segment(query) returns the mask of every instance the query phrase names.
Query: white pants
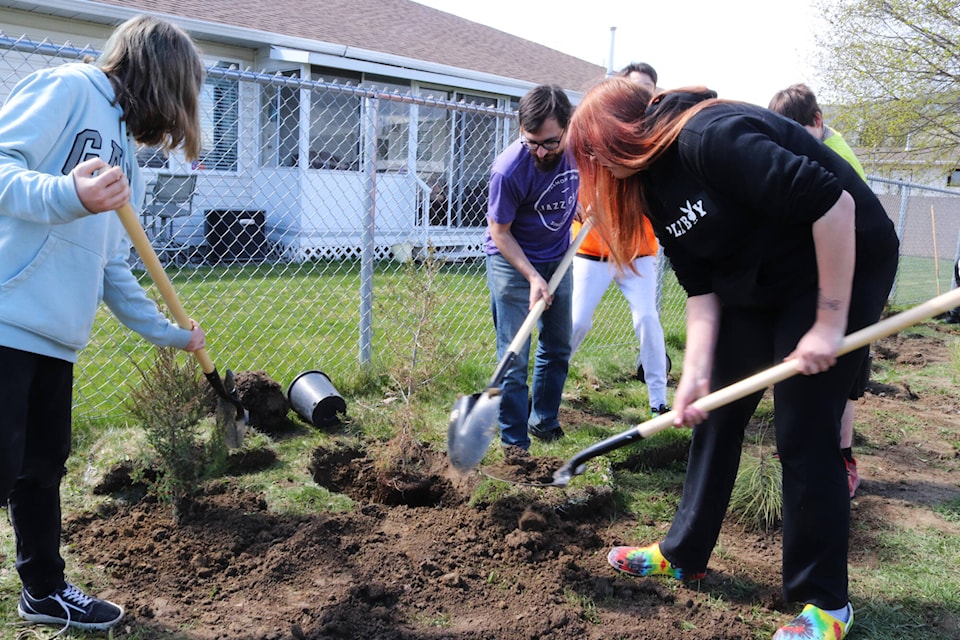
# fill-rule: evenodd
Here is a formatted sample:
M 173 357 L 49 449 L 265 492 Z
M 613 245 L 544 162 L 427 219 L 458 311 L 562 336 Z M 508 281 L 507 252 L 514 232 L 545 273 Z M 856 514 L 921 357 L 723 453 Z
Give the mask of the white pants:
M 627 268 L 618 276 L 615 267 L 606 261 L 593 260 L 577 256 L 573 258 L 572 352 L 576 351 L 592 326 L 594 312 L 611 281 L 615 280 L 631 309 L 634 329 L 640 344 L 640 363 L 643 367 L 651 407 L 657 407 L 667 404 L 666 391 L 666 353 L 663 331 L 656 306 L 656 256 L 646 256 L 635 259 L 636 274 Z

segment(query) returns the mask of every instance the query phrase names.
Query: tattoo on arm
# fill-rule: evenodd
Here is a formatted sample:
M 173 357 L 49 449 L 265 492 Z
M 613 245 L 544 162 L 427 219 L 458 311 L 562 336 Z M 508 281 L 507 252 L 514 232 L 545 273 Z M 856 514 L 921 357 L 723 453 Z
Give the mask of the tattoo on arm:
M 841 301 L 837 299 L 831 299 L 824 297 L 822 293 L 818 293 L 818 297 L 817 308 L 820 309 L 832 311 L 839 311 L 841 308 Z

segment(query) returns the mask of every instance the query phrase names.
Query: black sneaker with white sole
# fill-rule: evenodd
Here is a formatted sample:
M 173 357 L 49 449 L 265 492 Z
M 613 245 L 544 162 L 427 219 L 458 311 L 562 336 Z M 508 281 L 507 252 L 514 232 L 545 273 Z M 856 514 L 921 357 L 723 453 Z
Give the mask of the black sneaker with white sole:
M 61 625 L 65 628 L 70 626 L 85 630 L 107 630 L 123 618 L 123 608 L 113 603 L 86 595 L 74 585 L 67 583 L 65 587 L 43 598 L 33 598 L 26 589 L 22 589 L 18 605 L 18 615 L 25 620 L 36 623 Z
M 669 412 L 672 409 L 670 407 L 662 403 L 659 407 L 651 407 L 651 417 L 654 418 Z

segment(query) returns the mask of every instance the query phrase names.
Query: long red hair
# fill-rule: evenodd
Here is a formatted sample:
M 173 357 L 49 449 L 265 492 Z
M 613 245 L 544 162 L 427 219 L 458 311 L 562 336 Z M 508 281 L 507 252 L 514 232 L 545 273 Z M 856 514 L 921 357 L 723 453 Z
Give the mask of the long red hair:
M 662 93 L 653 99 L 648 89 L 627 78 L 612 77 L 599 83 L 589 90 L 575 110 L 568 127 L 568 149 L 573 155 L 580 174 L 580 202 L 592 212 L 597 229 L 609 246 L 613 262 L 621 267 L 629 264 L 635 256 L 638 238 L 643 238 L 645 234 L 642 218 L 647 212 L 639 174 L 648 168 L 676 139 L 688 119 L 713 100 L 706 100 L 686 109 L 676 110 L 657 117 L 654 125 L 646 119 L 647 107 L 673 93 L 683 92 L 702 93 L 709 91 L 703 87 L 694 87 Z M 607 167 L 624 167 L 635 172 L 625 179 L 615 178 Z

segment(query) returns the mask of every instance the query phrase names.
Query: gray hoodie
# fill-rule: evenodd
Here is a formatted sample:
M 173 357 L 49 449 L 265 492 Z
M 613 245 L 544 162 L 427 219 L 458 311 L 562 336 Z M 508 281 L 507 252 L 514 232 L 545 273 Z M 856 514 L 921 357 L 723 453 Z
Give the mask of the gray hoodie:
M 103 301 L 122 323 L 156 345 L 184 348 L 191 334 L 167 321 L 131 273 L 127 261 L 131 244 L 116 214 L 111 211 L 93 215 L 80 203 L 70 171 L 78 164 L 97 155 L 113 166 L 123 166 L 132 188 L 131 203 L 143 203 L 144 182 L 135 161 L 134 146 L 126 131 L 120 106 L 111 104 L 115 93 L 106 76 L 95 65 L 75 63 L 32 73 L 16 86 L 0 111 L 0 345 L 75 363 L 79 351 L 87 344 L 99 303 Z

